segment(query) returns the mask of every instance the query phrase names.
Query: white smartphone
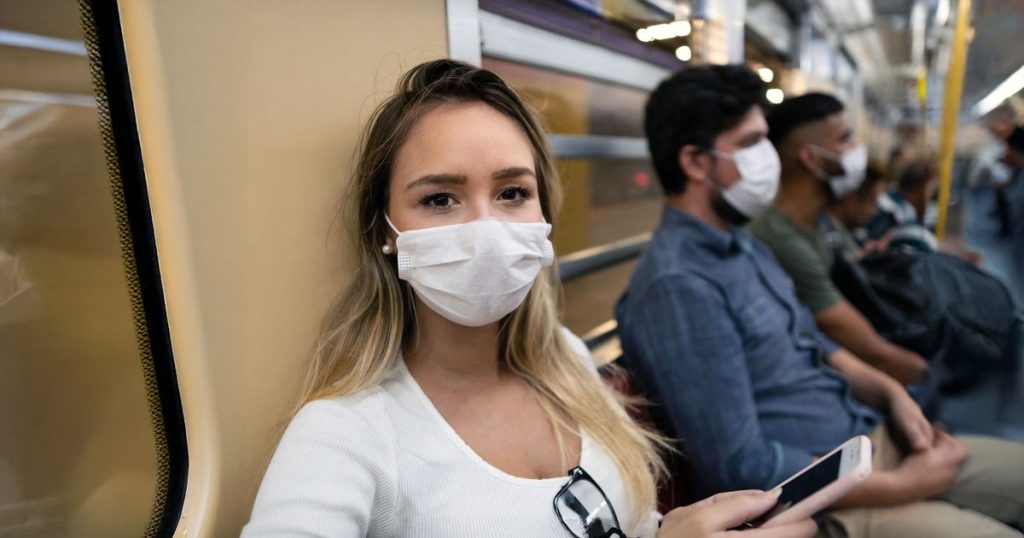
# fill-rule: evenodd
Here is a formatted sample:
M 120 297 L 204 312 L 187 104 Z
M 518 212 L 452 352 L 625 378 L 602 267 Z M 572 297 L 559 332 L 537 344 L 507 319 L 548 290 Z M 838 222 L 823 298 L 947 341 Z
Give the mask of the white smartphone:
M 794 522 L 810 517 L 831 505 L 866 480 L 872 470 L 872 442 L 865 436 L 858 436 L 851 439 L 803 469 L 777 486 L 783 489 L 775 507 L 753 521 L 751 526 L 770 527 Z

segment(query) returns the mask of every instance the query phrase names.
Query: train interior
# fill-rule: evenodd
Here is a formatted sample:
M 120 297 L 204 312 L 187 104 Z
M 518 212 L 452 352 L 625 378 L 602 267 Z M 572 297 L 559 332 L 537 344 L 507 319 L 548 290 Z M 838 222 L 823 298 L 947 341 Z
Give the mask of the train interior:
M 405 70 L 425 60 L 450 56 L 501 74 L 540 114 L 548 131 L 566 197 L 552 237 L 564 285 L 564 325 L 587 341 L 599 362 L 612 362 L 622 354 L 612 310 L 660 218 L 663 198 L 644 140 L 643 117 L 647 95 L 664 77 L 689 65 L 744 62 L 762 76 L 772 103 L 811 91 L 832 92 L 846 103 L 855 132 L 873 158 L 886 163 L 902 148 L 923 149 L 949 165 L 943 177 L 950 193 L 926 219 L 942 228 L 943 239 L 980 254 L 981 264 L 1024 306 L 1024 182 L 1021 168 L 1000 166 L 1003 144 L 988 132 L 983 117 L 1004 102 L 1024 113 L 1024 49 L 1018 45 L 1024 14 L 1023 0 L 346 0 L 332 1 L 208 0 L 0 0 L 0 536 L 235 536 L 247 520 L 264 468 L 294 405 L 303 367 L 327 304 L 354 268 L 350 215 L 337 213 L 352 171 L 360 128 Z M 954 431 L 982 431 L 1024 441 L 1024 376 L 950 396 L 944 419 Z

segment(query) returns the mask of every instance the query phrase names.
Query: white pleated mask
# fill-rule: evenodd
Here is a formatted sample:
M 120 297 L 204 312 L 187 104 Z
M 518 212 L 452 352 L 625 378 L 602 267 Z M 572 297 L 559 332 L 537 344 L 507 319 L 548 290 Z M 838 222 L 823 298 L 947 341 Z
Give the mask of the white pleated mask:
M 408 282 L 421 300 L 434 311 L 452 322 L 465 326 L 478 327 L 497 321 L 513 311 L 524 301 L 541 269 L 552 264 L 554 257 L 553 247 L 548 238 L 552 226 L 547 223 L 518 223 L 483 218 L 466 223 L 399 232 L 388 217 L 387 222 L 398 236 L 396 241 L 399 278 Z
M 822 176 L 828 183 L 830 189 L 837 199 L 857 190 L 865 181 L 868 162 L 868 155 L 866 146 L 859 144 L 840 154 L 831 151 L 811 143 L 811 149 L 821 155 L 840 164 L 843 169 L 842 175 L 830 176 L 821 171 Z
M 777 151 L 767 138 L 751 146 L 731 153 L 714 150 L 717 155 L 733 160 L 740 175 L 740 180 L 722 191 L 723 198 L 737 211 L 748 218 L 755 218 L 771 205 L 777 193 L 780 181 L 781 165 Z

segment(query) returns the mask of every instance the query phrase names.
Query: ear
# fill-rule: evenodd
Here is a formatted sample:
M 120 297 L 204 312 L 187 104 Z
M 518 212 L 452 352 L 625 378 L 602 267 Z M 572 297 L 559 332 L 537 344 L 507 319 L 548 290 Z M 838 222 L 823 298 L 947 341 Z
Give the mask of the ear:
M 801 166 L 810 170 L 811 170 L 816 163 L 814 161 L 814 156 L 806 143 L 796 148 L 790 148 L 790 150 L 797 159 Z
M 806 143 L 795 148 L 790 149 L 793 153 L 796 159 L 805 170 L 814 174 L 818 171 L 823 169 L 819 160 L 821 158 L 812 152 Z
M 703 182 L 710 174 L 712 165 L 711 159 L 706 151 L 692 144 L 689 144 L 682 147 L 678 156 L 680 167 L 689 181 Z

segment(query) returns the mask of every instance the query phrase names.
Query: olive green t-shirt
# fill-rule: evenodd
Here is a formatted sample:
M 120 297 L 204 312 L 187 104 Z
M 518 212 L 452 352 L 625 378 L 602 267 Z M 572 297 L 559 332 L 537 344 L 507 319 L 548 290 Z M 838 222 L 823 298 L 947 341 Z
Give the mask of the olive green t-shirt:
M 793 280 L 798 299 L 815 314 L 837 304 L 844 299 L 841 293 L 832 282 L 830 275 L 832 256 L 826 243 L 817 230 L 808 230 L 799 226 L 788 216 L 772 207 L 750 224 L 750 228 L 756 237 L 768 245 L 783 268 Z M 856 251 L 856 243 L 842 225 L 833 220 L 834 227 L 840 231 L 844 249 Z M 823 218 L 834 218 L 826 214 Z

